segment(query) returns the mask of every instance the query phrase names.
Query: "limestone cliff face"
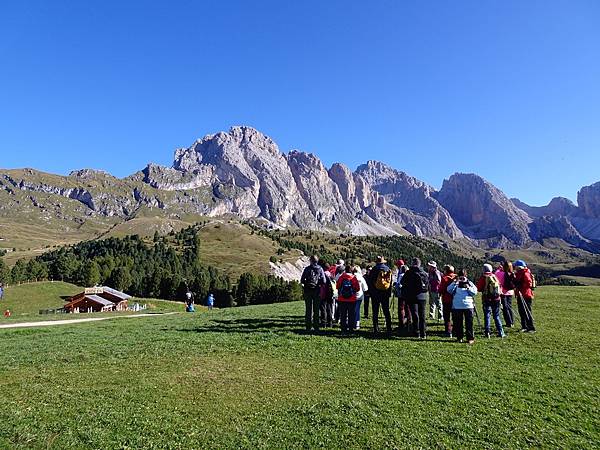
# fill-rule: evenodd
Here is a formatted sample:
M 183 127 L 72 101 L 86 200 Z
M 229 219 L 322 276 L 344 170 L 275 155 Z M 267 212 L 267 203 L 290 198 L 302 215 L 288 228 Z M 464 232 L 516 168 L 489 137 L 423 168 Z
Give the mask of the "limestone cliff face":
M 190 147 L 176 149 L 173 165 L 169 167 L 152 164 L 125 179 L 118 179 L 104 172 L 90 169 L 77 170 L 66 177 L 42 173 L 31 169 L 0 171 L 0 194 L 4 200 L 0 205 L 0 215 L 7 216 L 16 208 L 27 214 L 37 210 L 47 220 L 55 216 L 71 220 L 80 225 L 85 218 L 126 220 L 145 210 L 157 209 L 171 218 L 187 213 L 214 216 L 232 215 L 244 219 L 256 218 L 265 220 L 275 227 L 294 226 L 309 229 L 357 234 L 387 234 L 398 233 L 446 239 L 471 239 L 478 245 L 496 247 L 517 246 L 550 238 L 558 238 L 582 248 L 595 249 L 600 241 L 600 182 L 579 191 L 577 207 L 567 199 L 555 198 L 545 207 L 531 207 L 516 199 L 509 200 L 500 190 L 479 176 L 471 174 L 456 174 L 445 180 L 440 191 L 405 173 L 378 161 L 369 161 L 353 171 L 340 162 L 327 169 L 316 155 L 295 150 L 284 154 L 271 138 L 250 127 L 240 126 L 196 140 Z
M 404 211 L 404 216 L 409 213 L 415 216 L 412 221 L 405 217 L 402 221 L 411 233 L 427 236 L 438 235 L 444 235 L 454 238 L 461 238 L 463 234 L 456 224 L 451 216 L 434 197 L 435 190 L 430 186 L 419 180 L 380 162 L 370 161 L 358 167 L 357 173 L 370 188 L 382 196 L 386 202 L 399 208 Z
M 584 216 L 591 218 L 600 219 L 600 182 L 599 182 L 592 185 L 584 187 L 579 191 L 577 197 L 579 209 Z
M 444 180 L 442 188 L 436 197 L 439 202 L 452 216 L 467 236 L 476 239 L 489 239 L 502 235 L 520 246 L 530 240 L 529 231 L 529 224 L 532 220 L 525 212 L 518 208 L 498 189 L 490 183 L 479 176 L 474 174 L 457 174 L 451 176 L 448 180 Z
M 327 170 L 317 156 L 296 150 L 284 155 L 270 138 L 250 127 L 234 127 L 229 132 L 206 136 L 188 148 L 176 150 L 174 163 L 171 168 L 149 165 L 137 178 L 155 188 L 169 191 L 190 190 L 190 198 L 194 197 L 194 189 L 209 188 L 218 193 L 219 201 L 208 214 L 237 214 L 244 218 L 261 217 L 281 226 L 293 225 L 310 228 L 363 234 L 408 232 L 422 236 L 437 236 L 455 238 L 463 236 L 449 215 L 432 196 L 432 189 L 418 180 L 373 160 L 354 172 L 339 162 Z

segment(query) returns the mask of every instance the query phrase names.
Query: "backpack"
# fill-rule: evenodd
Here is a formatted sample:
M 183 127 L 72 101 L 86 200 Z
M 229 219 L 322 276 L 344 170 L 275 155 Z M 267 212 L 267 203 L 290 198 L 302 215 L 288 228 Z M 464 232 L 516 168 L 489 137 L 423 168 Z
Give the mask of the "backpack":
M 321 300 L 329 300 L 333 298 L 334 291 L 333 290 L 332 282 L 329 279 L 325 284 L 321 285 L 320 290 L 320 296 Z
M 429 290 L 429 285 L 430 287 L 429 280 L 429 275 L 423 271 L 418 271 L 417 274 L 419 278 L 420 282 L 421 286 L 420 284 L 419 290 L 417 294 L 427 293 Z
M 386 291 L 390 288 L 392 281 L 392 271 L 386 271 L 380 270 L 377 275 L 375 282 L 375 289 L 382 291 Z
M 505 272 L 504 279 L 503 287 L 506 291 L 510 291 L 515 289 L 515 277 L 514 273 L 510 272 Z
M 352 283 L 351 279 L 346 278 L 342 282 L 341 286 L 339 290 L 339 297 L 347 299 L 352 298 L 352 297 L 355 293 L 355 291 L 352 285 Z
M 484 293 L 485 298 L 490 300 L 494 300 L 498 299 L 501 295 L 501 291 L 499 282 L 496 276 L 492 274 L 492 275 L 486 277 L 485 285 L 483 295 Z
M 316 289 L 319 285 L 320 278 L 319 267 L 309 266 L 305 272 L 303 279 L 303 284 L 305 288 L 310 289 Z

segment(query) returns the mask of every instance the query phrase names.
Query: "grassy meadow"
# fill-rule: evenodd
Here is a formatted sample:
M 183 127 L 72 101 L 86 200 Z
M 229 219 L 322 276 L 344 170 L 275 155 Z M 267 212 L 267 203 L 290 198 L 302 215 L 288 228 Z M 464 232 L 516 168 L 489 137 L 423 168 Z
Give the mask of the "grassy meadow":
M 11 317 L 7 319 L 0 315 L 0 324 L 8 323 L 55 320 L 61 320 L 91 317 L 109 317 L 132 314 L 134 312 L 117 312 L 86 314 L 39 314 L 40 310 L 61 308 L 66 302 L 66 297 L 82 292 L 84 288 L 69 283 L 56 281 L 57 282 L 41 282 L 29 283 L 8 287 L 5 291 L 4 299 L 0 303 L 0 309 L 2 313 L 8 308 L 11 312 Z M 147 309 L 141 312 L 165 312 L 180 311 L 184 309 L 183 303 L 152 299 L 133 299 L 141 304 L 147 304 Z
M 0 448 L 305 448 L 309 447 L 350 448 L 597 448 L 600 444 L 600 289 L 588 287 L 541 287 L 534 308 L 539 333 L 532 335 L 509 330 L 509 338 L 484 340 L 479 332 L 474 345 L 459 344 L 442 337 L 442 327 L 431 323 L 427 342 L 403 338 L 371 338 L 369 324 L 355 336 L 344 337 L 336 329 L 315 335 L 303 333 L 303 303 L 289 303 L 124 320 L 105 321 L 46 328 L 0 330 Z

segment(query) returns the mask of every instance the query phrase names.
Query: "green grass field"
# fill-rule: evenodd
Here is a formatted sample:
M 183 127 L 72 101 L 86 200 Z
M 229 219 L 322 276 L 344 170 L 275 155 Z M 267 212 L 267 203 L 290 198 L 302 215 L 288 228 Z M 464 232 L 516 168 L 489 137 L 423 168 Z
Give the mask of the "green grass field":
M 592 288 L 540 287 L 534 309 L 539 332 L 534 335 L 511 332 L 506 340 L 477 338 L 475 345 L 457 344 L 441 337 L 441 326 L 431 325 L 427 342 L 403 338 L 373 339 L 366 328 L 354 337 L 342 337 L 337 330 L 314 336 L 302 333 L 303 303 L 293 303 L 43 328 L 0 331 L 0 447 L 7 448 L 427 448 L 598 448 L 600 444 L 600 289 Z

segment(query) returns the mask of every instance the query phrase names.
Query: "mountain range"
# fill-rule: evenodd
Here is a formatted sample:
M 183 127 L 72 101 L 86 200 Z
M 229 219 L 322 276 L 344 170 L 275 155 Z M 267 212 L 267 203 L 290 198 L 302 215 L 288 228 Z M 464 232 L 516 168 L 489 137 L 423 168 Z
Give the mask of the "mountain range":
M 438 190 L 407 174 L 378 161 L 368 161 L 353 171 L 342 163 L 335 163 L 328 169 L 316 155 L 295 150 L 283 154 L 273 140 L 251 127 L 239 126 L 195 141 L 190 147 L 176 149 L 173 165 L 169 167 L 151 164 L 131 176 L 120 179 L 102 171 L 87 169 L 75 171 L 67 176 L 53 175 L 31 169 L 0 169 L 0 218 L 25 217 L 32 223 L 49 223 L 69 229 L 94 224 L 100 229 L 150 212 L 174 219 L 190 214 L 213 217 L 228 216 L 261 221 L 271 227 L 291 227 L 360 235 L 409 234 L 447 240 L 466 240 L 481 248 L 518 248 L 532 242 L 541 242 L 551 238 L 560 239 L 573 246 L 596 253 L 600 252 L 600 182 L 583 188 L 578 192 L 577 205 L 565 198 L 555 198 L 545 207 L 532 207 L 516 199 L 510 199 L 499 189 L 478 175 L 457 173 L 449 177 Z

